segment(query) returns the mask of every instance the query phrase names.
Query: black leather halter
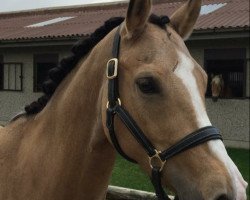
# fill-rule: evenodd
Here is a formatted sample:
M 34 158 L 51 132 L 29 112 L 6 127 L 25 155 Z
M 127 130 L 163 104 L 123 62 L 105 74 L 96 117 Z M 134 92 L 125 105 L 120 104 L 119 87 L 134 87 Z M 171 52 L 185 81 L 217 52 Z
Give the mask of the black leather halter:
M 190 134 L 174 145 L 167 149 L 162 152 L 156 149 L 130 115 L 122 106 L 119 96 L 118 73 L 120 41 L 120 29 L 119 27 L 114 38 L 112 54 L 113 58 L 107 62 L 107 70 L 106 74 L 109 81 L 108 84 L 108 93 L 107 114 L 107 118 L 106 125 L 109 131 L 110 137 L 113 144 L 115 148 L 123 157 L 129 161 L 136 163 L 136 162 L 125 154 L 120 146 L 115 133 L 114 126 L 114 116 L 117 115 L 120 119 L 126 126 L 133 136 L 137 141 L 145 150 L 149 157 L 149 163 L 152 170 L 151 180 L 156 192 L 156 194 L 159 200 L 168 200 L 169 198 L 164 191 L 162 187 L 161 180 L 161 173 L 164 167 L 167 160 L 176 155 L 184 151 L 194 147 L 210 140 L 215 140 L 219 139 L 222 140 L 222 136 L 221 136 L 216 128 L 211 126 L 205 127 L 198 130 Z

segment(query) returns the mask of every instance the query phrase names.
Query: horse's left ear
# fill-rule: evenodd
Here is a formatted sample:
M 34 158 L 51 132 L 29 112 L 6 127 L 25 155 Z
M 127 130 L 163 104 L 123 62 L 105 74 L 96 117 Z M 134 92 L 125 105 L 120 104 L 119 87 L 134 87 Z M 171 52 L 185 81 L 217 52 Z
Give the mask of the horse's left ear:
M 151 0 L 130 0 L 129 6 L 127 11 L 126 22 L 125 27 L 126 25 L 126 32 L 130 38 L 134 35 L 141 32 L 144 28 L 148 20 L 151 10 L 152 5 Z
M 202 0 L 188 0 L 188 2 L 187 2 L 172 15 L 170 19 L 171 19 L 171 24 L 175 30 L 184 40 L 188 39 L 192 32 L 195 24 L 199 16 L 201 8 Z

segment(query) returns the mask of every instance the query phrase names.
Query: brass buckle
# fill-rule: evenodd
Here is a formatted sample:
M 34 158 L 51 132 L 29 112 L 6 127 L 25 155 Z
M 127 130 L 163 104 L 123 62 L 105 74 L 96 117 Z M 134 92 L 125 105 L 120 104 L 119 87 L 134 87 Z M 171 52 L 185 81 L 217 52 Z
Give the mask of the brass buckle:
M 120 107 L 121 105 L 121 101 L 119 97 L 117 100 L 117 103 Z M 110 108 L 110 104 L 108 100 L 106 107 L 108 108 L 106 109 Z
M 114 59 L 110 59 L 107 63 L 106 75 L 108 79 L 113 79 L 117 77 L 118 73 L 118 59 L 116 58 L 112 58 Z M 112 75 L 109 75 L 109 66 L 113 61 L 114 63 L 114 71 Z
M 167 160 L 163 161 L 162 160 L 160 156 L 161 151 L 159 151 L 155 150 L 155 155 L 154 155 L 151 157 L 149 157 L 149 162 L 150 166 L 152 169 L 156 167 L 160 169 L 160 173 L 162 171 L 165 165 L 166 161 Z

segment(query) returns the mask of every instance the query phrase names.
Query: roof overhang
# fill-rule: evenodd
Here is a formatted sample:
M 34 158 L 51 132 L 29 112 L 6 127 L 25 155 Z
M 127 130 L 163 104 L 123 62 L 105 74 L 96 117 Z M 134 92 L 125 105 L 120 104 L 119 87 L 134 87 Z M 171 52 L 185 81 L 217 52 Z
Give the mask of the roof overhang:
M 220 29 L 214 28 L 216 29 L 199 30 L 195 30 L 191 36 L 189 40 L 202 40 L 221 39 L 226 39 L 245 38 L 249 38 L 250 34 L 249 29 L 250 31 L 249 27 L 244 27 L 242 28 L 234 28 L 228 29 L 230 28 L 224 29 Z
M 88 36 L 81 36 L 77 35 L 79 36 L 62 37 L 56 38 L 57 37 L 49 38 L 42 38 L 10 40 L 0 40 L 0 48 L 10 48 L 27 47 L 31 47 L 62 46 L 71 46 L 80 39 L 81 39 Z M 219 29 L 199 30 L 195 30 L 191 36 L 188 41 L 207 40 L 231 39 L 242 38 L 240 39 L 249 38 L 250 36 L 249 27 L 244 27 L 246 28 L 230 29 Z
M 81 38 L 85 37 L 84 36 L 80 37 L 81 36 L 73 36 L 71 37 L 50 38 L 44 38 L 26 39 L 10 40 L 6 40 L 0 41 L 0 49 L 3 48 L 9 48 L 28 47 L 41 47 L 60 46 L 71 46 Z

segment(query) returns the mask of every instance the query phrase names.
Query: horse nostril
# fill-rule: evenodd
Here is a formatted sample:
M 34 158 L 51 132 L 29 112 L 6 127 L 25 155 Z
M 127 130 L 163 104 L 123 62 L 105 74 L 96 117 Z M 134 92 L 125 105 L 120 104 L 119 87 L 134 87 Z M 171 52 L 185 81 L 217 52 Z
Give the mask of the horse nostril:
M 224 194 L 220 195 L 217 199 L 216 197 L 216 200 L 234 200 L 231 198 L 227 196 L 229 195 Z

